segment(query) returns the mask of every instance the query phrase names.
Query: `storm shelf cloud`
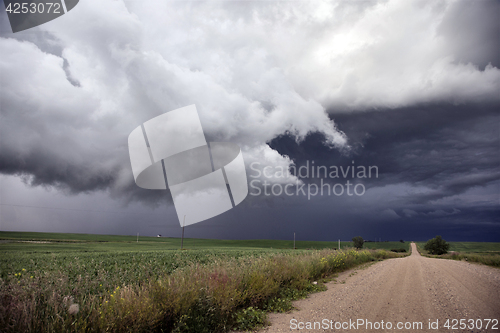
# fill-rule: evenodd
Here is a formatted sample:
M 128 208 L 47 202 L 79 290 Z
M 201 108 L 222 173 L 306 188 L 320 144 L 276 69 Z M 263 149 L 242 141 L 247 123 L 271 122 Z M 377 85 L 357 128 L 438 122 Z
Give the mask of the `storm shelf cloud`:
M 77 206 L 96 198 L 124 211 L 159 209 L 167 216 L 164 227 L 179 226 L 168 191 L 143 190 L 135 185 L 128 154 L 127 136 L 139 125 L 170 110 L 195 104 L 207 141 L 233 142 L 241 148 L 250 181 L 253 174 L 251 164 L 287 170 L 313 163 L 327 167 L 377 166 L 378 177 L 340 177 L 362 183 L 367 192 L 357 197 L 250 196 L 234 210 L 191 228 L 192 236 L 242 238 L 285 238 L 296 229 L 311 239 L 324 239 L 336 234 L 350 238 L 358 234 L 371 238 L 433 237 L 438 231 L 455 239 L 500 240 L 500 136 L 499 132 L 500 82 L 500 3 L 496 1 L 441 0 L 382 1 L 170 1 L 86 0 L 62 17 L 28 30 L 12 34 L 3 4 L 0 9 L 0 162 L 2 185 L 1 230 L 44 230 L 44 222 L 37 221 L 34 213 L 22 219 L 6 211 L 26 198 L 36 202 L 47 191 L 55 191 Z M 91 229 L 98 232 L 135 233 L 138 225 L 132 213 L 128 219 L 106 216 L 106 229 Z M 336 184 L 339 180 L 333 177 L 269 178 L 270 184 Z M 151 227 L 145 233 L 159 234 L 155 213 L 151 213 Z M 58 207 L 59 198 L 46 203 Z

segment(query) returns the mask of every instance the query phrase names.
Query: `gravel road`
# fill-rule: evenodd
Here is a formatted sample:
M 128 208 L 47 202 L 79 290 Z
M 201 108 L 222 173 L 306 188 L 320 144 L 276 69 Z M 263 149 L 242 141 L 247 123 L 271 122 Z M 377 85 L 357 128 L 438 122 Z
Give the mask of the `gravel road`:
M 311 295 L 309 298 L 295 302 L 294 305 L 299 309 L 287 314 L 270 314 L 269 319 L 272 324 L 259 332 L 431 332 L 500 332 L 500 322 L 495 330 L 485 328 L 488 319 L 500 320 L 500 269 L 466 262 L 422 257 L 417 251 L 414 243 L 412 243 L 412 255 L 407 257 L 387 260 L 339 274 L 335 282 L 327 283 L 328 291 Z M 350 321 L 356 323 L 358 319 L 372 322 L 372 329 L 365 323 L 359 326 L 350 325 Z M 457 319 L 456 330 L 443 327 L 448 318 L 450 326 L 454 324 L 453 319 Z M 438 319 L 438 329 L 429 329 L 429 321 L 435 324 Z M 466 328 L 460 328 L 460 319 L 465 319 Z M 422 329 L 412 323 L 422 322 Z M 399 322 L 403 324 L 402 329 L 396 329 Z M 482 330 L 476 327 L 482 322 Z M 392 329 L 386 328 L 392 324 Z M 307 329 L 308 322 L 311 328 Z

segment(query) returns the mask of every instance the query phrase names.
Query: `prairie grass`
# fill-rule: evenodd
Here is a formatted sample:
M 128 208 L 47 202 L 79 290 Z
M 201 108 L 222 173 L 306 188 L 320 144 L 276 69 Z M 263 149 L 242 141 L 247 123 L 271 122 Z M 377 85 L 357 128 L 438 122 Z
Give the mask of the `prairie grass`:
M 500 267 L 500 254 L 478 253 L 465 253 L 455 252 L 453 253 L 449 253 L 441 256 L 446 259 L 461 260 L 465 260 L 471 262 L 476 262 L 491 266 Z
M 434 258 L 443 259 L 447 259 L 479 263 L 495 267 L 500 267 L 500 254 L 497 252 L 461 252 L 451 251 L 446 254 L 440 255 L 432 255 L 423 249 L 423 244 L 417 244 L 418 249 L 421 254 L 427 257 Z
M 500 267 L 500 254 L 480 253 L 467 253 L 454 252 L 441 255 L 437 256 L 427 255 L 427 256 L 435 258 L 448 259 L 464 261 L 473 262 L 479 263 L 495 267 Z
M 464 253 L 483 253 L 500 254 L 500 242 L 448 242 L 450 245 L 449 251 Z M 418 248 L 423 248 L 427 242 L 415 242 Z
M 0 280 L 0 332 L 201 332 L 223 332 L 232 329 L 249 329 L 265 324 L 265 313 L 271 311 L 290 311 L 291 300 L 304 297 L 311 292 L 323 290 L 322 279 L 365 262 L 400 256 L 383 250 L 341 250 L 313 250 L 241 256 L 211 254 L 199 255 L 205 260 L 191 260 L 175 266 L 174 270 L 163 270 L 146 265 L 142 269 L 153 270 L 137 276 L 133 268 L 128 268 L 134 279 L 127 277 L 127 271 L 111 265 L 94 268 L 99 262 L 73 260 L 71 277 L 64 269 L 49 270 L 47 265 L 41 265 L 41 269 L 22 269 L 15 273 L 9 273 Z

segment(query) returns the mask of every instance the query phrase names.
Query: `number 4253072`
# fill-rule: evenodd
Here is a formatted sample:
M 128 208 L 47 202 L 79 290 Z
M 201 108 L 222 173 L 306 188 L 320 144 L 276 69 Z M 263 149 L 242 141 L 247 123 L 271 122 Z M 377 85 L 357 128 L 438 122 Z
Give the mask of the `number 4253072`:
M 6 12 L 10 14 L 25 13 L 50 13 L 61 14 L 61 3 L 45 3 L 39 2 L 41 3 L 9 3 L 6 8 Z
M 498 330 L 498 319 L 476 319 L 478 320 L 470 319 L 448 319 L 442 327 L 453 330 L 462 329 L 460 330 L 469 329 L 487 329 Z

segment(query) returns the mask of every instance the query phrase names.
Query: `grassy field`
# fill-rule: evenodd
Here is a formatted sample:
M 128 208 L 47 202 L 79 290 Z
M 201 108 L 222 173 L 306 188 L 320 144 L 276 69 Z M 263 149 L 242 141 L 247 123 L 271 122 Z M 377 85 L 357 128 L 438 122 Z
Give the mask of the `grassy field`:
M 408 253 L 410 249 L 410 242 L 400 243 L 402 242 L 366 242 L 363 244 L 363 248 L 372 249 L 385 249 L 383 250 L 399 249 L 401 248 L 406 250 Z M 352 246 L 352 245 L 351 241 L 349 244 L 351 244 L 348 246 Z
M 338 242 L 296 241 L 296 250 L 292 251 L 294 241 L 274 240 L 234 240 L 184 239 L 184 251 L 180 252 L 181 240 L 177 238 L 144 237 L 105 235 L 20 232 L 0 232 L 0 252 L 2 256 L 0 263 L 0 277 L 5 280 L 24 269 L 29 272 L 34 271 L 65 271 L 71 281 L 80 274 L 80 263 L 89 261 L 95 264 L 85 266 L 87 273 L 97 276 L 99 271 L 113 272 L 123 283 L 131 283 L 138 279 L 157 278 L 160 273 L 171 274 L 175 269 L 194 263 L 206 264 L 216 257 L 231 258 L 272 256 L 277 254 L 301 252 L 310 249 L 330 249 L 338 247 Z M 368 242 L 363 247 L 370 249 L 381 249 L 404 248 L 408 251 L 410 243 L 390 242 Z M 352 248 L 352 242 L 341 242 L 341 248 Z M 134 268 L 141 267 L 137 272 Z M 148 263 L 147 268 L 143 263 Z
M 461 252 L 466 253 L 483 253 L 500 254 L 500 243 L 484 242 L 449 242 L 450 246 L 449 251 Z M 426 242 L 416 242 L 417 246 L 423 249 Z
M 138 236 L 138 242 L 136 236 L 97 235 L 87 234 L 38 233 L 32 232 L 0 232 L 0 240 L 9 241 L 0 244 L 0 251 L 47 252 L 45 253 L 74 251 L 81 252 L 132 251 L 130 252 L 165 250 L 178 250 L 181 246 L 181 238 L 175 238 Z M 293 249 L 293 240 L 221 240 L 184 238 L 184 245 L 185 249 L 222 249 L 226 248 L 235 249 Z M 296 240 L 295 245 L 296 249 L 336 249 L 339 241 L 304 241 Z M 364 248 L 371 249 L 383 249 L 387 250 L 403 248 L 409 250 L 409 242 L 404 243 L 396 242 L 369 242 L 364 244 Z M 341 248 L 352 248 L 352 242 L 341 241 Z
M 417 245 L 419 252 L 424 255 L 430 257 L 444 259 L 460 260 L 479 263 L 495 267 L 500 267 L 500 243 L 476 242 L 449 242 L 450 246 L 448 254 L 438 255 L 430 255 L 424 250 L 425 242 L 418 242 Z
M 181 239 L 171 238 L 140 237 L 138 243 L 135 236 L 121 236 L 0 232 L 0 332 L 108 331 L 113 332 L 131 331 L 200 332 L 226 331 L 230 329 L 246 329 L 264 324 L 266 311 L 287 311 L 291 309 L 291 301 L 323 288 L 321 284 L 312 283 L 364 262 L 399 256 L 388 251 L 357 250 L 347 249 L 351 242 L 341 243 L 342 251 L 332 250 L 338 242 L 296 242 L 297 250 L 293 250 L 291 241 L 254 240 L 234 241 L 195 239 L 184 239 L 185 251 L 179 251 Z M 408 244 L 382 242 L 385 248 L 399 248 Z M 378 243 L 366 243 L 371 247 Z

